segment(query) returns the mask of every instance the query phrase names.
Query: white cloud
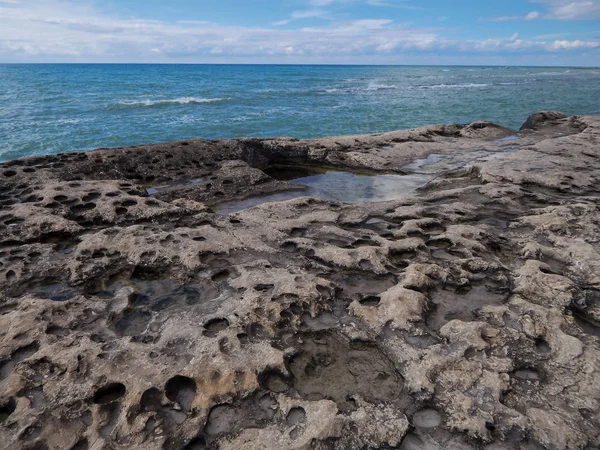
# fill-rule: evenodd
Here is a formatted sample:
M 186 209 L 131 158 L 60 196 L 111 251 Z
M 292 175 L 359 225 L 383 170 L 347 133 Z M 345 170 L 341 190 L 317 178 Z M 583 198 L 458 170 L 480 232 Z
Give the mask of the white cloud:
M 585 41 L 577 40 L 573 41 L 563 40 L 557 40 L 550 44 L 548 48 L 552 50 L 559 50 L 582 49 L 592 49 L 600 47 L 600 42 L 596 41 Z
M 547 5 L 548 11 L 543 17 L 547 19 L 562 20 L 595 20 L 600 19 L 600 1 L 598 0 L 575 1 L 571 0 L 530 0 L 534 3 L 539 3 Z
M 320 9 L 312 9 L 308 10 L 292 11 L 290 18 L 275 22 L 271 25 L 278 26 L 286 25 L 295 20 L 307 19 L 312 18 L 320 18 L 322 19 L 326 17 L 327 11 Z
M 42 60 L 94 62 L 101 61 L 164 62 L 190 61 L 201 62 L 213 56 L 223 58 L 286 58 L 293 55 L 313 60 L 319 58 L 364 57 L 366 62 L 372 55 L 404 54 L 412 51 L 459 52 L 519 52 L 530 50 L 551 52 L 595 49 L 600 45 L 597 41 L 541 40 L 523 40 L 516 34 L 509 38 L 480 40 L 447 39 L 441 35 L 441 30 L 401 26 L 388 19 L 372 19 L 338 22 L 326 22 L 322 26 L 287 29 L 268 27 L 252 27 L 230 26 L 200 21 L 184 21 L 174 22 L 134 19 L 122 19 L 105 14 L 86 1 L 30 0 L 27 6 L 14 3 L 9 6 L 0 5 L 0 61 L 35 61 Z M 290 17 L 297 19 L 323 16 L 324 10 L 315 8 L 294 13 Z
M 502 16 L 485 19 L 479 19 L 479 21 L 490 21 L 494 22 L 515 21 L 524 20 L 528 21 L 536 19 L 542 17 L 541 13 L 537 11 L 533 11 L 523 16 Z
M 537 11 L 533 11 L 531 12 L 530 12 L 523 18 L 528 21 L 536 19 L 540 17 L 542 15 Z
M 574 0 L 528 0 L 532 3 L 536 3 L 546 5 L 546 11 L 542 13 L 538 11 L 533 11 L 523 16 L 503 16 L 486 19 L 479 19 L 485 21 L 495 21 L 499 22 L 504 21 L 533 20 L 537 19 L 556 20 L 596 20 L 600 19 L 600 0 L 572 1 Z

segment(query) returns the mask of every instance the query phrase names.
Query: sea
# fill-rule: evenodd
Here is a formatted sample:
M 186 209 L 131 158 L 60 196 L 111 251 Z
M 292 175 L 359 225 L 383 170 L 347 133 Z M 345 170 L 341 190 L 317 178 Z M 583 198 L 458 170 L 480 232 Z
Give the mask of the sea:
M 27 156 L 199 138 L 267 137 L 286 136 L 301 138 L 382 132 L 440 123 L 467 123 L 477 120 L 488 120 L 516 130 L 533 111 L 558 110 L 568 114 L 600 114 L 600 69 L 542 67 L 424 66 L 182 65 L 71 64 L 0 64 L 0 162 Z

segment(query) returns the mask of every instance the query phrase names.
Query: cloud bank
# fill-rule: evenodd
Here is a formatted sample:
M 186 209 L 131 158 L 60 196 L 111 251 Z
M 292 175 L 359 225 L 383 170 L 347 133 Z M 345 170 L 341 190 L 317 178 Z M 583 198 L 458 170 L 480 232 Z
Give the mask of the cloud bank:
M 26 1 L 0 0 L 0 60 L 17 61 L 55 60 L 60 61 L 93 62 L 97 61 L 172 62 L 184 61 L 201 62 L 218 57 L 225 58 L 273 58 L 294 56 L 299 60 L 317 57 L 356 58 L 366 55 L 395 55 L 413 52 L 427 52 L 434 54 L 449 52 L 482 54 L 487 52 L 508 53 L 531 51 L 550 53 L 597 49 L 600 45 L 599 40 L 537 40 L 519 39 L 518 35 L 478 40 L 444 38 L 444 30 L 437 28 L 422 28 L 399 24 L 387 18 L 343 21 L 323 20 L 323 26 L 289 28 L 289 24 L 303 23 L 301 19 L 326 17 L 328 12 L 321 8 L 346 0 L 311 0 L 311 9 L 293 12 L 289 18 L 267 27 L 245 27 L 198 21 L 180 21 L 174 22 L 113 17 L 97 9 L 93 4 L 85 1 L 35 0 Z M 536 0 L 548 8 L 545 16 L 574 17 L 598 13 L 598 1 L 568 2 L 553 0 Z M 523 18 L 530 21 L 542 18 L 542 13 L 532 12 Z

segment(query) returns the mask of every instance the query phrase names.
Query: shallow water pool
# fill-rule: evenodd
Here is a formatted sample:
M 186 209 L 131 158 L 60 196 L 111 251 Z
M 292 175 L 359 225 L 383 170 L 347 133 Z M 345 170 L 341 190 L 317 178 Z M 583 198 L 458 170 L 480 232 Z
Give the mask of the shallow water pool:
M 327 172 L 286 180 L 299 185 L 299 190 L 249 198 L 244 200 L 225 203 L 218 206 L 214 209 L 220 214 L 226 215 L 265 203 L 288 200 L 306 196 L 328 201 L 344 203 L 377 202 L 394 200 L 413 192 L 418 188 L 424 186 L 432 177 L 422 174 L 398 175 L 387 174 L 379 175 L 364 175 L 341 171 L 327 171 Z

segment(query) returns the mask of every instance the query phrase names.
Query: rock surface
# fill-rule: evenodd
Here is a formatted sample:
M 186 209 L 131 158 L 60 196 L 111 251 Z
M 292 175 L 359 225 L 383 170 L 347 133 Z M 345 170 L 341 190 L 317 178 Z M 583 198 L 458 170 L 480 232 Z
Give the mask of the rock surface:
M 28 158 L 0 164 L 0 447 L 14 449 L 385 449 L 600 449 L 600 118 L 541 113 L 530 117 L 520 136 L 486 121 L 464 126 L 437 126 L 383 134 L 297 141 L 293 139 L 194 141 Z M 281 203 L 269 203 L 225 217 L 212 212 L 220 203 L 303 187 L 268 176 L 270 166 L 337 168 L 402 174 L 420 169 L 431 154 L 443 156 L 426 166 L 433 180 L 415 194 L 384 203 L 339 204 L 303 197 Z

